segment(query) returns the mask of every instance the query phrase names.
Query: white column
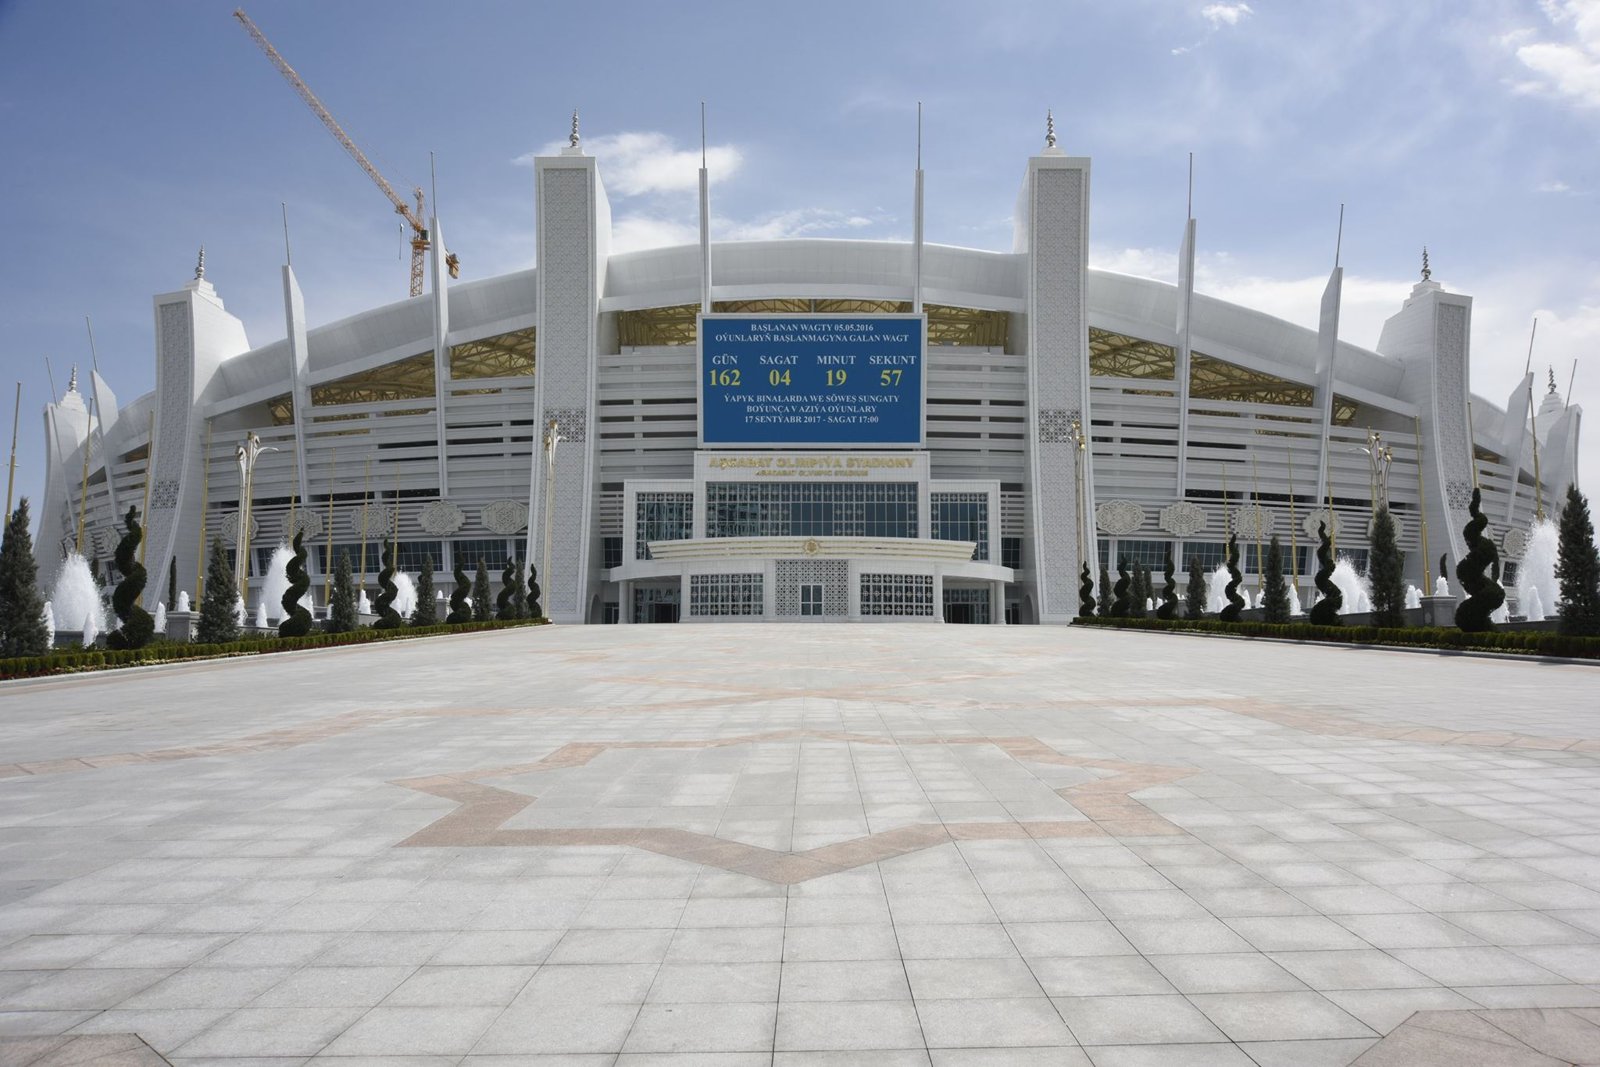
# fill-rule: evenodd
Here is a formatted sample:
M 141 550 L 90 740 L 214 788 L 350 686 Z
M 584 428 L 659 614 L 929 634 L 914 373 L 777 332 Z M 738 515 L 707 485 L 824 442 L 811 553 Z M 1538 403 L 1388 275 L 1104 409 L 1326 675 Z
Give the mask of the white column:
M 436 430 L 438 442 L 438 481 L 440 498 L 447 498 L 449 494 L 448 463 L 447 398 L 449 394 L 449 348 L 447 342 L 449 323 L 447 272 L 444 241 L 438 216 L 429 219 L 431 247 L 429 264 L 433 318 L 433 344 L 436 390 Z
M 1190 326 L 1194 288 L 1194 272 L 1196 248 L 1196 222 L 1191 216 L 1186 223 L 1180 248 L 1177 302 L 1177 346 L 1175 360 L 1175 379 L 1178 425 L 1176 475 L 1176 499 L 1184 500 L 1187 487 L 1187 464 L 1191 370 Z

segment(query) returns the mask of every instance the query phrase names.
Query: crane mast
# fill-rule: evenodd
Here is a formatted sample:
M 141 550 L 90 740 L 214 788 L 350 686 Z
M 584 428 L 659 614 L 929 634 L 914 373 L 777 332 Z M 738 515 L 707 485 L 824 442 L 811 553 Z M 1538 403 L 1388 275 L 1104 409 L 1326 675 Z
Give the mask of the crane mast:
M 422 293 L 425 257 L 431 245 L 429 231 L 425 223 L 425 202 L 422 188 L 414 187 L 412 191 L 416 206 L 414 211 L 382 175 L 294 69 L 282 56 L 241 8 L 233 13 L 255 42 L 337 141 L 379 188 L 412 230 L 409 296 L 416 297 Z M 459 262 L 455 254 L 449 254 L 446 261 L 451 278 L 459 277 Z

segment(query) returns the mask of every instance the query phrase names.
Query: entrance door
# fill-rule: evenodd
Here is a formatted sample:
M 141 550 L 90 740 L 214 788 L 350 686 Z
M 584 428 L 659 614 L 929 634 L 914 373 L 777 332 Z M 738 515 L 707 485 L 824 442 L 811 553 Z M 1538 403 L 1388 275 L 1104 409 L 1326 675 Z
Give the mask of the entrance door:
M 658 602 L 650 604 L 651 617 L 649 621 L 653 623 L 675 623 L 679 621 L 679 604 L 675 602 Z
M 975 614 L 973 605 L 967 603 L 953 602 L 948 602 L 944 605 L 945 623 L 964 624 L 970 624 L 975 622 Z
M 799 585 L 800 601 L 800 615 L 805 616 L 821 616 L 823 612 L 823 587 L 821 583 L 803 583 Z

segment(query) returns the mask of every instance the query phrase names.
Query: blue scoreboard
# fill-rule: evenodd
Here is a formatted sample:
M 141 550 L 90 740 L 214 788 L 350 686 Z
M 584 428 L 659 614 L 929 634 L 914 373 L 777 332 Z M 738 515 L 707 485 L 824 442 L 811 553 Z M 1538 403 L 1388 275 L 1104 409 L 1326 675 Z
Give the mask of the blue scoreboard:
M 699 377 L 700 445 L 707 447 L 920 447 L 924 446 L 925 354 L 925 319 L 918 314 L 807 314 L 773 315 L 706 314 L 699 326 Z

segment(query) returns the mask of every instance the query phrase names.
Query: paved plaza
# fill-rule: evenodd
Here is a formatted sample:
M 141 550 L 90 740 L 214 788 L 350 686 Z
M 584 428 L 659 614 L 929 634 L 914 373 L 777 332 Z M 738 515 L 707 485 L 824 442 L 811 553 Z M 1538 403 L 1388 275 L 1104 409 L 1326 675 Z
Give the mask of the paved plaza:
M 1537 1067 L 1600 1063 L 1600 667 L 1040 627 L 682 625 L 538 628 L 0 685 L 0 1063 L 483 1065 L 1029 1065 L 1223 1067 Z

